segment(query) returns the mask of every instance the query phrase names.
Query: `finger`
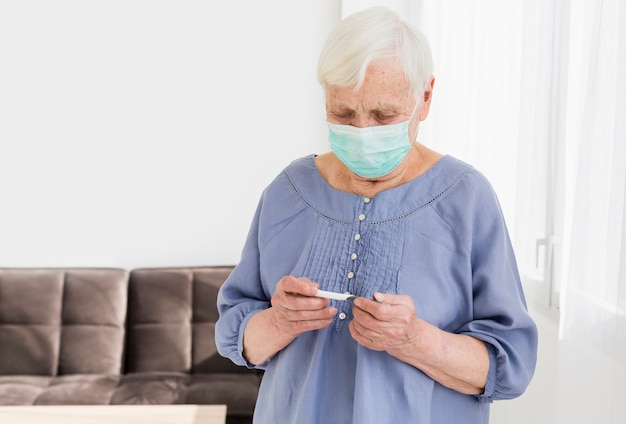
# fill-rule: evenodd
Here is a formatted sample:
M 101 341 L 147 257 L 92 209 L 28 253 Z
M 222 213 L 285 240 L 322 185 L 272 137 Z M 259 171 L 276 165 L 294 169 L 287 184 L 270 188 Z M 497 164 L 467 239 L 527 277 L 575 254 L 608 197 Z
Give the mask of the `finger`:
M 326 307 L 330 304 L 330 300 L 310 296 L 311 293 L 316 293 L 318 285 L 305 278 L 296 278 L 292 276 L 284 276 L 277 285 L 276 291 L 272 297 L 271 302 L 272 306 L 287 311 L 292 311 L 296 312 L 305 310 L 310 311 L 320 310 Z
M 389 331 L 394 329 L 397 324 L 393 319 L 386 320 L 382 320 L 370 313 L 359 308 L 353 308 L 353 322 L 355 331 L 364 339 L 369 340 L 371 344 L 379 342 L 387 335 Z M 379 307 L 391 308 L 387 305 L 385 306 L 375 303 L 375 307 Z
M 337 308 L 330 306 L 326 306 L 316 309 L 292 309 L 280 307 L 277 307 L 282 318 L 286 321 L 294 322 L 301 321 L 307 321 L 326 320 L 335 316 L 337 312 Z
M 361 338 L 365 338 L 370 339 L 374 336 L 375 336 L 376 332 L 372 330 L 369 326 L 365 325 L 361 322 L 355 319 L 354 318 L 351 322 L 352 327 L 355 333 L 361 337 Z
M 325 308 L 329 306 L 330 300 L 327 299 L 282 292 L 278 292 L 272 297 L 271 302 L 272 306 L 285 311 L 291 311 L 295 313 L 302 311 L 317 311 Z
M 355 308 L 353 310 L 355 317 L 359 319 L 364 325 L 373 327 L 377 325 L 379 326 L 383 323 L 394 323 L 397 321 L 404 322 L 415 314 L 415 308 L 412 300 L 409 296 L 403 295 L 399 295 L 385 294 L 377 292 L 373 296 L 375 300 L 359 298 L 354 301 Z M 367 319 L 367 317 L 360 314 L 359 310 L 369 314 L 374 322 Z
M 323 311 L 319 312 L 316 314 L 308 314 L 305 312 L 300 312 L 294 315 L 289 311 L 280 311 L 277 315 L 276 322 L 279 328 L 286 334 L 295 337 L 305 332 L 324 328 L 332 324 L 334 315 L 338 312 L 333 308 L 327 308 Z
M 375 350 L 383 350 L 375 340 L 380 337 L 378 334 L 365 327 L 364 327 L 354 320 L 349 324 L 350 332 L 354 340 L 360 344 L 370 349 Z
M 381 303 L 375 300 L 368 299 L 360 297 L 354 300 L 354 305 L 355 307 L 353 311 L 355 316 L 362 320 L 366 319 L 368 317 L 364 315 L 364 313 L 372 317 L 370 319 L 380 320 L 384 320 L 390 312 L 391 304 Z
M 286 297 L 284 306 L 289 309 L 295 311 L 317 311 L 326 308 L 331 304 L 329 299 L 314 297 L 298 295 L 287 294 Z
M 386 293 L 379 292 L 375 292 L 373 296 L 374 300 L 379 303 L 387 305 L 400 305 L 413 306 L 413 302 L 411 298 L 405 295 L 397 295 Z
M 297 294 L 305 296 L 314 296 L 316 293 L 319 286 L 318 284 L 313 282 L 306 278 L 298 278 L 291 276 L 286 276 L 281 279 L 277 285 L 277 289 L 279 289 L 287 293 L 293 294 Z

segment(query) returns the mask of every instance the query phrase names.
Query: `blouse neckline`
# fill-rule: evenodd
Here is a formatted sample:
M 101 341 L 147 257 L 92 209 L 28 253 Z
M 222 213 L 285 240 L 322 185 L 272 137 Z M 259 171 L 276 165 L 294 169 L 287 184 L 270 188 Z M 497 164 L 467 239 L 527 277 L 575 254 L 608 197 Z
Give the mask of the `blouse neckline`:
M 354 222 L 354 205 L 366 203 L 370 209 L 370 219 L 377 222 L 395 219 L 411 214 L 422 208 L 441 196 L 467 173 L 473 168 L 449 155 L 445 155 L 428 170 L 416 178 L 396 187 L 379 192 L 373 200 L 356 194 L 338 190 L 329 185 L 319 171 L 315 163 L 315 155 L 311 154 L 292 162 L 285 171 L 292 186 L 304 202 L 324 216 L 339 221 Z

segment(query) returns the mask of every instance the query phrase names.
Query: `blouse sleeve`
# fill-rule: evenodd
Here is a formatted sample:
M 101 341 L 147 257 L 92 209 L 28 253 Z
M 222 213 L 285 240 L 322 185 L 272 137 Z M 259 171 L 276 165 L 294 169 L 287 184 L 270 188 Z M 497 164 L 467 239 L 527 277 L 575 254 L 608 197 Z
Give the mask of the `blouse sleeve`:
M 469 174 L 458 193 L 463 193 L 463 202 L 455 202 L 461 206 L 445 212 L 449 221 L 453 225 L 469 251 L 471 262 L 473 301 L 473 319 L 462 326 L 457 333 L 470 335 L 487 343 L 490 360 L 490 366 L 484 393 L 478 397 L 480 401 L 488 402 L 495 400 L 515 398 L 523 393 L 530 382 L 536 365 L 538 338 L 536 325 L 528 312 L 515 257 L 504 218 L 494 191 L 484 177 L 476 171 Z
M 263 368 L 263 366 L 256 366 L 248 362 L 243 355 L 243 333 L 249 319 L 256 313 L 270 307 L 270 298 L 264 293 L 260 276 L 258 240 L 258 226 L 261 207 L 261 201 L 256 212 L 243 249 L 241 259 L 239 263 L 220 289 L 217 300 L 217 306 L 219 314 L 215 330 L 215 340 L 219 354 L 229 359 L 235 364 L 252 368 Z
M 243 334 L 249 319 L 255 314 L 271 306 L 271 298 L 279 279 L 290 272 L 300 255 L 300 249 L 296 248 L 290 249 L 281 244 L 281 249 L 268 249 L 267 245 L 279 237 L 282 232 L 288 232 L 304 224 L 296 219 L 308 209 L 293 189 L 286 172 L 281 172 L 263 192 L 259 201 L 239 262 L 221 288 L 218 295 L 217 302 L 219 317 L 216 324 L 215 337 L 218 352 L 238 365 L 265 369 L 266 364 L 254 365 L 246 361 L 243 355 Z

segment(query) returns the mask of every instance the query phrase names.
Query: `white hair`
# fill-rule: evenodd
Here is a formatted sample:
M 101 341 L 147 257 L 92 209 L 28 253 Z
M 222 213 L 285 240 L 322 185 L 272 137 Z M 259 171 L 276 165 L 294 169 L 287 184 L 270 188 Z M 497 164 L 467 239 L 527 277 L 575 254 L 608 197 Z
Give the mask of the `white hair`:
M 384 7 L 373 7 L 353 14 L 341 21 L 328 38 L 321 52 L 318 64 L 318 80 L 324 89 L 331 86 L 360 88 L 364 81 L 368 66 L 374 61 L 381 59 L 396 59 L 404 74 L 408 85 L 416 99 L 421 100 L 432 75 L 433 63 L 429 44 L 425 36 L 418 30 L 402 19 L 394 12 Z

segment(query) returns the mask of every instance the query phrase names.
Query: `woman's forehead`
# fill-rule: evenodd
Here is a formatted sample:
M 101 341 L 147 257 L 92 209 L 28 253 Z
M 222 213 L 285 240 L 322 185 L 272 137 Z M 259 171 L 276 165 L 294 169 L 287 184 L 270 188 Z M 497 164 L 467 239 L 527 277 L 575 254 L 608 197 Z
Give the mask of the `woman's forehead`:
M 367 70 L 365 78 L 362 85 L 357 89 L 350 87 L 329 86 L 326 90 L 327 105 L 342 107 L 353 107 L 359 104 L 363 104 L 369 107 L 386 108 L 393 108 L 404 107 L 411 98 L 411 93 L 404 74 L 395 62 L 390 62 L 386 60 L 380 60 L 370 64 Z
M 412 106 L 414 100 L 407 89 L 399 90 L 391 90 L 375 87 L 368 89 L 365 85 L 361 90 L 356 91 L 350 88 L 331 87 L 327 90 L 326 101 L 327 108 L 337 109 L 390 110 L 402 110 Z

